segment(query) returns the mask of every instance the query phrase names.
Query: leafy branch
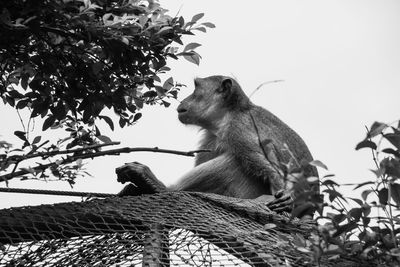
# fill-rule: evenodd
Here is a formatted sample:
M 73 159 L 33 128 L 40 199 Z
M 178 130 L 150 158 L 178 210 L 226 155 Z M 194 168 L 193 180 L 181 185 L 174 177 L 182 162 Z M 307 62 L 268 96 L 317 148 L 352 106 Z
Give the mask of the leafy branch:
M 194 43 L 184 44 L 182 37 L 189 35 L 195 35 L 196 31 L 204 32 L 215 27 L 212 23 L 202 21 L 204 13 L 196 14 L 189 20 L 177 15 L 170 16 L 157 0 L 130 1 L 102 0 L 68 1 L 44 1 L 2 0 L 0 10 L 0 63 L 0 96 L 5 104 L 11 106 L 17 111 L 23 130 L 13 132 L 23 143 L 20 149 L 12 149 L 0 142 L 0 179 L 6 182 L 14 177 L 23 176 L 23 179 L 45 179 L 52 176 L 73 184 L 76 176 L 84 173 L 82 159 L 140 151 L 150 151 L 191 156 L 197 151 L 184 152 L 154 148 L 123 148 L 100 151 L 106 145 L 119 145 L 106 136 L 102 135 L 96 123 L 102 120 L 114 131 L 114 117 L 109 117 L 110 111 L 116 114 L 119 127 L 134 125 L 142 116 L 141 109 L 146 105 L 158 104 L 168 108 L 170 100 L 177 99 L 178 91 L 186 86 L 165 75 L 171 70 L 167 65 L 168 59 L 178 59 L 183 58 L 192 63 L 199 65 L 201 57 L 195 50 L 202 44 Z M 39 116 L 43 119 L 42 132 L 51 129 L 65 129 L 67 136 L 62 137 L 57 143 L 51 144 L 47 141 L 40 144 L 41 136 L 36 136 L 32 141 L 29 135 L 33 130 L 30 123 L 35 121 Z M 20 110 L 29 110 L 29 120 L 25 126 L 21 115 Z M 41 158 L 40 163 L 32 161 Z
M 332 259 L 351 256 L 363 261 L 372 262 L 378 266 L 399 266 L 400 262 L 400 234 L 400 208 L 400 120 L 389 124 L 378 122 L 373 123 L 367 130 L 366 138 L 357 144 L 356 149 L 370 149 L 372 153 L 372 159 L 376 168 L 372 170 L 376 179 L 356 184 L 345 184 L 354 186 L 354 190 L 361 190 L 361 198 L 351 197 L 344 197 L 338 190 L 340 185 L 330 178 L 334 175 L 326 175 L 321 178 L 321 187 L 325 197 L 323 209 L 319 210 L 315 219 L 319 224 L 319 232 L 308 240 L 297 238 L 295 245 L 300 251 L 309 252 L 314 261 L 318 263 L 324 253 Z M 356 203 L 355 207 L 349 204 Z

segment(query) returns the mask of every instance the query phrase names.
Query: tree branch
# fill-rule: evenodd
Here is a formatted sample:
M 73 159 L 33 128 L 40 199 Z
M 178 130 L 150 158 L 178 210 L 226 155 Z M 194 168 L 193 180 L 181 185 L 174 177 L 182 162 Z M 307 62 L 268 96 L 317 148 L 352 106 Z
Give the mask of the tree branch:
M 59 150 L 52 151 L 46 152 L 30 153 L 23 155 L 18 155 L 10 156 L 8 160 L 13 160 L 17 162 L 21 162 L 21 161 L 37 157 L 49 157 L 57 155 L 67 154 L 83 152 L 92 149 L 113 145 L 118 145 L 121 143 L 119 142 L 111 142 L 109 143 L 92 145 L 90 146 L 75 149 Z M 45 143 L 48 142 L 47 140 Z
M 38 172 L 43 171 L 54 165 L 63 165 L 74 162 L 79 159 L 85 159 L 98 157 L 108 155 L 119 155 L 120 153 L 143 152 L 152 152 L 172 154 L 180 155 L 185 156 L 189 156 L 193 157 L 195 154 L 205 152 L 210 152 L 210 150 L 205 150 L 181 151 L 165 149 L 161 149 L 157 147 L 153 148 L 141 147 L 133 148 L 127 147 L 122 148 L 114 149 L 111 150 L 101 151 L 95 153 L 91 153 L 72 156 L 68 156 L 59 162 L 53 162 L 46 164 L 40 164 L 37 166 L 29 169 L 24 169 L 14 172 L 3 175 L 0 176 L 0 181 L 7 181 L 19 176 L 20 176 L 33 172 Z M 80 149 L 59 151 L 57 152 L 63 152 L 63 154 L 71 153 L 78 151 L 76 150 L 83 151 L 89 147 Z M 57 153 L 50 155 L 51 156 L 59 155 Z

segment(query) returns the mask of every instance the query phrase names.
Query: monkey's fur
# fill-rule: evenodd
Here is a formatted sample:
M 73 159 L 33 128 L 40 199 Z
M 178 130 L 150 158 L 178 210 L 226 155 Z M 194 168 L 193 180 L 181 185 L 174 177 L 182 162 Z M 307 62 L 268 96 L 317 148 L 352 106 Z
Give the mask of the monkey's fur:
M 205 132 L 199 149 L 208 149 L 212 152 L 199 153 L 196 158 L 195 167 L 181 178 L 178 183 L 169 189 L 176 190 L 206 192 L 241 198 L 255 198 L 265 195 L 274 195 L 279 191 L 287 189 L 279 163 L 287 163 L 293 160 L 298 163 L 311 161 L 312 157 L 305 143 L 294 131 L 278 118 L 267 110 L 252 103 L 235 80 L 224 76 L 211 76 L 203 79 L 195 78 L 195 89 L 193 93 L 181 102 L 177 109 L 179 119 L 182 123 L 200 126 Z M 131 175 L 140 176 L 140 165 L 126 166 Z M 317 176 L 316 169 L 310 166 L 306 168 L 306 176 Z M 135 181 L 135 179 L 121 177 L 120 181 Z M 311 187 L 304 181 L 300 181 L 306 190 Z

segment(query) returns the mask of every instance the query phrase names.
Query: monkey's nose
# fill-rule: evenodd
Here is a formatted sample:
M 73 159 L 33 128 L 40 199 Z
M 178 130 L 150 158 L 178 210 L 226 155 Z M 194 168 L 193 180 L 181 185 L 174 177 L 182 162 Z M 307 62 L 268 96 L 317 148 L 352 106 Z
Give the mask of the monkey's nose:
M 187 112 L 187 109 L 182 107 L 178 107 L 177 110 L 178 113 L 183 113 Z

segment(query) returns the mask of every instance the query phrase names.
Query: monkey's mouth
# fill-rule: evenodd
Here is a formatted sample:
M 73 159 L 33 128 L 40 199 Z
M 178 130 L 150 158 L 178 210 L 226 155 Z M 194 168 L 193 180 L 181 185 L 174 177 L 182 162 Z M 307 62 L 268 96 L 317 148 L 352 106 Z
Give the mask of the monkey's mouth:
M 184 108 L 178 108 L 177 110 L 178 114 L 178 118 L 181 122 L 185 124 L 188 123 L 188 110 Z
M 186 124 L 190 121 L 189 120 L 188 116 L 186 116 L 186 113 L 179 113 L 178 116 L 179 121 L 185 124 Z

